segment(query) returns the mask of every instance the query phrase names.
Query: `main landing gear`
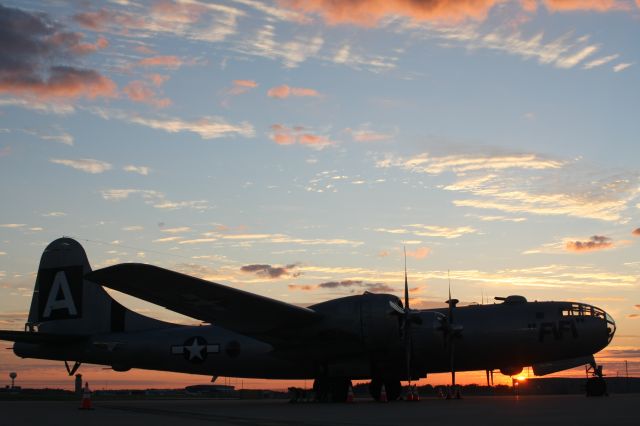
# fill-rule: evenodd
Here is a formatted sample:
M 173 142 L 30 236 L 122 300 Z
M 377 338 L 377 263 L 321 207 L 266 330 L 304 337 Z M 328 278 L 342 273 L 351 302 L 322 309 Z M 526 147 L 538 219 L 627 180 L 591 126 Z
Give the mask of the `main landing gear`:
M 316 400 L 320 402 L 346 402 L 348 393 L 351 386 L 351 382 L 348 378 L 338 377 L 321 377 L 314 380 L 313 389 L 316 396 Z

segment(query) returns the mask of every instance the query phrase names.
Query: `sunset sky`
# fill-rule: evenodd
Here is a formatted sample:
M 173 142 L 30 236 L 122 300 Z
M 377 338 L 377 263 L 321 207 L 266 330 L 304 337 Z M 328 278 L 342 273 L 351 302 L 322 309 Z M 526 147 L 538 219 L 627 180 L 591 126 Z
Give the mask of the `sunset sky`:
M 632 374 L 640 375 L 640 119 L 640 0 L 404 0 L 160 1 L 114 0 L 107 2 L 11 1 L 0 4 L 0 327 L 4 329 L 23 329 L 41 252 L 50 241 L 64 235 L 79 239 L 94 269 L 122 262 L 146 262 L 295 304 L 306 305 L 367 290 L 402 294 L 402 249 L 406 244 L 412 307 L 444 306 L 449 269 L 453 294 L 465 304 L 518 293 L 532 300 L 573 300 L 600 306 L 615 318 L 619 330 L 610 346 L 598 356 L 609 375 L 622 374 L 625 359 Z M 136 371 L 121 374 L 84 365 L 80 370 L 100 387 L 176 387 L 209 381 L 207 377 Z M 0 354 L 0 384 L 14 370 L 23 386 L 72 386 L 61 362 L 21 360 L 5 349 Z M 128 307 L 158 318 L 191 324 L 193 320 L 119 294 L 115 297 Z M 244 381 L 243 386 L 286 387 L 283 382 Z M 462 375 L 462 381 L 484 383 L 484 372 Z M 442 383 L 449 378 L 438 374 L 423 383 Z M 585 374 L 580 368 L 564 374 Z

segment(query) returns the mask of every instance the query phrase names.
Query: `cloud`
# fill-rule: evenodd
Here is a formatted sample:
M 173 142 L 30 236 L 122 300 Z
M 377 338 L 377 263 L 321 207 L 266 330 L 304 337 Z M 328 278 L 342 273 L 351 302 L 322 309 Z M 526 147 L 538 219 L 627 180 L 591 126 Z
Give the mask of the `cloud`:
M 0 158 L 8 156 L 11 154 L 11 146 L 7 146 L 0 148 Z
M 425 247 L 419 247 L 412 251 L 407 251 L 406 254 L 409 258 L 410 257 L 417 259 L 423 259 L 427 257 L 430 253 L 432 249 Z
M 68 215 L 65 212 L 53 211 L 51 212 L 50 212 L 42 214 L 43 217 L 63 217 Z
M 182 233 L 191 231 L 191 229 L 190 227 L 182 226 L 184 227 L 166 228 L 162 229 L 161 232 L 172 234 Z
M 92 53 L 106 48 L 110 45 L 107 39 L 101 36 L 99 37 L 95 43 L 79 43 L 75 46 L 73 48 L 74 53 L 81 55 Z
M 357 70 L 365 69 L 374 73 L 378 73 L 390 70 L 396 68 L 399 57 L 397 56 L 387 56 L 371 54 L 366 54 L 354 51 L 354 47 L 349 44 L 344 44 L 332 54 L 334 55 L 328 59 L 334 63 L 347 66 Z
M 207 210 L 210 208 L 207 200 L 196 200 L 175 202 L 167 199 L 164 193 L 154 190 L 132 189 L 108 189 L 100 191 L 103 199 L 109 201 L 121 201 L 127 199 L 133 195 L 138 195 L 144 200 L 145 204 L 149 205 L 156 209 L 173 210 L 188 208 L 195 210 Z
M 141 175 L 146 176 L 150 173 L 151 169 L 149 167 L 145 166 L 126 165 L 123 168 L 124 171 L 136 173 Z
M 148 200 L 160 198 L 164 198 L 164 194 L 157 191 L 152 190 L 130 189 L 110 189 L 106 190 L 102 190 L 101 193 L 104 200 L 111 201 L 118 201 L 126 199 L 131 195 L 137 194 L 141 195 L 144 199 Z
M 417 224 L 408 225 L 408 226 L 417 230 L 412 231 L 414 235 L 419 236 L 436 237 L 440 237 L 448 239 L 453 239 L 458 238 L 466 234 L 472 234 L 477 232 L 477 230 L 469 226 L 455 227 L 455 228 L 440 226 Z
M 111 169 L 112 165 L 109 163 L 103 161 L 92 159 L 87 158 L 75 160 L 69 159 L 61 159 L 51 158 L 50 162 L 63 165 L 69 167 L 88 173 L 93 174 L 97 174 L 102 173 Z
M 301 273 L 292 271 L 299 265 L 295 264 L 292 264 L 284 266 L 274 266 L 267 264 L 252 264 L 250 265 L 241 266 L 240 271 L 247 273 L 253 273 L 261 277 L 267 277 L 273 279 L 280 278 L 284 276 L 290 276 L 297 277 Z
M 627 8 L 627 6 L 618 0 L 544 0 L 544 3 L 547 8 L 552 11 L 570 11 L 583 10 L 603 12 L 614 10 L 623 10 Z
M 301 126 L 297 126 L 290 128 L 281 124 L 275 124 L 271 126 L 271 131 L 270 138 L 279 145 L 290 145 L 295 144 L 306 145 L 315 149 L 322 149 L 335 143 L 326 136 L 312 133 L 307 129 Z
M 478 155 L 464 155 L 430 156 L 427 152 L 415 156 L 406 158 L 396 157 L 389 157 L 377 162 L 378 167 L 389 167 L 394 166 L 415 172 L 420 172 L 430 174 L 440 174 L 447 171 L 459 173 L 486 170 L 495 171 L 509 169 L 531 169 L 535 170 L 552 169 L 557 169 L 563 166 L 564 162 L 552 159 L 544 158 L 534 154 Z
M 312 291 L 319 289 L 343 289 L 364 288 L 368 291 L 375 292 L 380 292 L 391 293 L 396 290 L 387 284 L 378 282 L 374 283 L 365 282 L 362 280 L 342 280 L 340 281 L 329 281 L 314 285 L 289 285 L 288 288 L 292 290 Z
M 617 73 L 618 72 L 620 72 L 632 66 L 634 64 L 632 63 L 622 63 L 618 64 L 613 67 L 613 71 Z
M 169 237 L 165 237 L 157 239 L 152 240 L 153 243 L 162 243 L 178 241 L 183 239 L 183 237 L 177 236 L 173 236 Z
M 354 141 L 359 142 L 375 142 L 387 140 L 391 139 L 395 136 L 393 134 L 377 132 L 365 129 L 356 130 L 352 130 L 348 129 L 351 134 Z
M 603 57 L 590 61 L 583 66 L 584 69 L 590 69 L 601 66 L 610 62 L 618 58 L 620 56 L 617 54 L 607 56 Z
M 27 224 L 11 223 L 8 223 L 4 224 L 0 224 L 0 228 L 4 228 L 15 229 L 24 227 Z
M 323 46 L 324 42 L 323 38 L 319 36 L 312 37 L 298 36 L 289 41 L 276 41 L 274 29 L 274 25 L 265 25 L 263 28 L 258 30 L 253 38 L 246 39 L 235 46 L 235 50 L 245 54 L 263 57 L 274 60 L 281 60 L 286 68 L 295 68 L 310 57 L 315 57 Z
M 184 119 L 173 117 L 166 117 L 153 118 L 134 115 L 129 114 L 125 111 L 100 108 L 91 108 L 90 111 L 106 120 L 112 119 L 116 119 L 171 133 L 188 132 L 194 133 L 198 135 L 203 139 L 212 139 L 237 135 L 247 137 L 253 137 L 255 133 L 252 125 L 247 122 L 242 122 L 238 124 L 233 124 L 227 123 L 222 117 L 206 116 L 194 121 L 189 121 Z
M 627 315 L 627 318 L 634 319 L 640 318 L 640 314 L 634 314 L 636 313 Z
M 163 34 L 210 42 L 218 42 L 235 33 L 237 25 L 237 17 L 246 14 L 242 11 L 229 6 L 213 3 L 197 1 L 184 1 L 174 2 L 164 1 L 162 2 L 152 2 L 150 7 L 140 6 L 132 7 L 128 5 L 126 10 L 102 9 L 80 13 L 73 16 L 74 21 L 83 27 L 95 31 L 109 31 L 130 36 L 148 38 Z
M 253 80 L 233 80 L 233 86 L 225 92 L 226 94 L 234 96 L 240 95 L 246 93 L 255 88 L 258 87 L 258 83 Z
M 632 231 L 632 235 L 636 236 L 640 236 L 640 228 L 637 228 Z
M 138 61 L 137 65 L 144 67 L 163 67 L 173 69 L 177 69 L 183 64 L 183 60 L 176 56 L 170 55 L 165 56 L 156 56 L 152 57 L 144 58 Z
M 159 98 L 156 92 L 145 82 L 141 80 L 134 80 L 124 87 L 123 91 L 132 101 L 137 102 L 145 103 L 159 108 L 163 108 L 167 107 L 171 104 L 171 100 L 168 98 Z
M 319 14 L 328 25 L 347 24 L 354 24 L 367 27 L 376 25 L 384 18 L 394 16 L 404 17 L 417 21 L 459 22 L 467 19 L 483 20 L 495 5 L 506 2 L 502 0 L 427 0 L 423 1 L 405 0 L 345 0 L 341 1 L 325 0 L 280 0 L 281 5 L 303 13 Z
M 2 98 L 0 101 L 0 106 L 14 106 L 27 109 L 45 114 L 68 115 L 75 112 L 75 108 L 70 104 L 63 102 L 58 98 L 54 102 L 50 101 L 45 102 L 32 99 L 10 98 Z
M 273 98 L 282 99 L 287 98 L 291 96 L 298 97 L 317 97 L 321 95 L 315 90 L 308 88 L 301 88 L 291 87 L 287 85 L 281 85 L 272 88 L 268 90 L 267 95 Z
M 450 48 L 461 47 L 468 50 L 485 49 L 501 52 L 520 57 L 524 60 L 536 59 L 539 64 L 547 64 L 563 69 L 570 69 L 578 65 L 601 49 L 600 44 L 589 44 L 589 35 L 576 36 L 572 31 L 551 39 L 545 38 L 545 33 L 541 31 L 531 35 L 526 35 L 519 31 L 514 31 L 503 26 L 482 26 L 471 24 L 445 25 L 437 25 L 429 23 L 420 24 L 398 20 L 394 20 L 388 25 L 397 32 L 410 32 L 416 37 L 441 40 L 440 44 Z
M 152 84 L 156 86 L 160 86 L 164 84 L 170 77 L 168 75 L 164 75 L 156 73 L 150 73 L 152 74 L 147 74 L 146 76 Z
M 613 248 L 614 246 L 610 238 L 603 236 L 598 236 L 596 235 L 591 237 L 588 241 L 567 241 L 565 244 L 565 248 L 567 251 L 580 252 L 594 251 Z
M 82 42 L 83 34 L 64 31 L 63 27 L 42 13 L 34 14 L 21 10 L 0 5 L 0 55 L 3 59 L 0 63 L 0 93 L 31 97 L 41 99 L 86 97 L 92 99 L 98 97 L 116 97 L 116 83 L 94 70 L 74 67 L 66 64 L 68 59 L 87 53 L 90 49 Z M 104 42 L 98 41 L 96 46 L 104 45 Z
M 417 173 L 436 175 L 451 171 L 460 178 L 456 181 L 440 187 L 445 190 L 472 194 L 473 198 L 452 200 L 455 206 L 497 210 L 512 213 L 529 213 L 541 215 L 561 215 L 612 221 L 620 221 L 629 204 L 638 194 L 639 175 L 633 172 L 609 174 L 582 165 L 576 160 L 572 163 L 531 154 L 455 155 L 432 157 L 427 154 L 405 158 L 387 157 L 377 162 L 377 167 L 397 167 Z
M 456 228 L 434 225 L 412 224 L 401 228 L 376 228 L 375 232 L 382 232 L 392 234 L 412 234 L 416 236 L 429 237 L 439 237 L 449 239 L 453 239 L 458 238 L 466 234 L 476 233 L 478 231 L 471 226 L 454 227 Z

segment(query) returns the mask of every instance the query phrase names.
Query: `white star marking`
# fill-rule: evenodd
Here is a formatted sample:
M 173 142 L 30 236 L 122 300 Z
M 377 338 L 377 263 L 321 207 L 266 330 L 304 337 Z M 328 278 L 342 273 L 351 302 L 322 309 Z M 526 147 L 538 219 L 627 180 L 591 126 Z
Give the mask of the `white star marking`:
M 197 358 L 201 360 L 205 360 L 204 359 L 202 355 L 202 352 L 205 347 L 205 345 L 203 345 L 199 344 L 199 340 L 196 338 L 190 346 L 184 346 L 184 350 L 185 348 L 189 353 L 189 360 L 194 360 L 192 359 Z

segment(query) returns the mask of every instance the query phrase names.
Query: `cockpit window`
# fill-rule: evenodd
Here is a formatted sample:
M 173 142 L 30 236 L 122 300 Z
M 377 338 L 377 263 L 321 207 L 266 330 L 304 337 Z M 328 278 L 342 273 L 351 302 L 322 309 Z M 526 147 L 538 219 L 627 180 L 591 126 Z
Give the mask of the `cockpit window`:
M 574 303 L 566 306 L 561 309 L 561 315 L 564 317 L 594 317 L 598 318 L 605 319 L 606 313 L 602 310 L 593 306 L 582 304 Z

